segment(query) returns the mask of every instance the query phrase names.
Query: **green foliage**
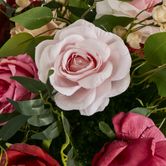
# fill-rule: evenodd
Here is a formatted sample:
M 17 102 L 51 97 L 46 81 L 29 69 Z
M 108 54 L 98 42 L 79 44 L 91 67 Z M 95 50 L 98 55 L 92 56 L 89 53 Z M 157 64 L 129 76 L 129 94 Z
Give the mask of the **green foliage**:
M 101 131 L 111 139 L 113 139 L 115 136 L 115 134 L 113 130 L 112 130 L 108 124 L 103 121 L 99 122 L 99 127 Z
M 8 40 L 0 49 L 0 57 L 15 56 L 17 55 L 26 53 L 34 57 L 35 48 L 40 42 L 44 40 L 52 38 L 49 36 L 40 36 L 34 37 L 28 33 L 19 33 Z
M 36 80 L 31 78 L 19 76 L 14 76 L 16 77 L 11 77 L 11 79 L 15 80 L 21 84 L 23 86 L 30 91 L 34 93 L 40 93 L 38 92 L 42 91 L 46 90 L 46 85 L 39 80 Z
M 155 65 L 153 66 L 157 66 L 161 65 L 166 64 L 166 46 L 165 48 L 166 42 L 166 32 L 161 32 L 163 33 L 157 33 L 153 35 L 152 35 L 146 40 L 144 48 L 145 58 L 148 62 L 149 63 Z
M 159 95 L 163 97 L 166 97 L 166 69 L 162 69 L 164 70 L 159 71 L 154 74 L 153 75 L 150 79 L 150 81 L 154 82 L 156 84 L 158 91 Z
M 165 87 L 166 83 L 166 46 L 165 48 L 166 40 L 166 32 L 162 32 L 164 33 L 157 33 L 153 35 L 152 35 L 146 40 L 144 49 L 145 55 L 145 59 L 147 60 L 148 64 L 150 64 L 152 68 L 150 75 L 150 82 L 154 82 L 156 85 L 158 89 L 158 92 L 160 96 L 166 96 L 166 91 Z
M 11 104 L 13 104 L 17 111 L 18 111 L 22 114 L 28 116 L 34 116 L 39 115 L 48 114 L 48 109 L 47 111 L 44 107 L 44 104 L 42 100 L 41 99 L 37 99 L 25 101 L 20 101 L 16 102 L 9 99 L 8 99 Z
M 98 19 L 97 19 L 93 22 L 94 24 L 102 29 L 104 29 L 106 31 L 111 32 L 114 27 L 120 25 L 125 27 L 126 26 L 131 22 L 133 21 L 133 18 L 123 17 L 119 17 L 111 15 L 105 15 L 103 16 Z
M 33 116 L 28 119 L 28 122 L 30 125 L 39 127 L 49 125 L 50 124 L 55 120 L 53 115 L 48 109 L 48 113 L 47 114 L 37 115 Z
M 58 137 L 62 130 L 62 127 L 60 122 L 58 121 L 57 121 L 53 123 L 47 128 L 41 132 L 33 135 L 30 137 L 33 139 L 43 140 L 48 139 L 53 139 L 57 137 Z
M 53 17 L 52 12 L 49 8 L 45 7 L 36 7 L 31 9 L 27 11 L 26 11 L 23 13 L 9 19 L 12 21 L 20 24 L 28 29 L 32 30 L 35 29 L 39 28 L 44 25 L 48 23 L 52 20 Z
M 134 109 L 130 110 L 130 112 L 136 113 L 146 116 L 151 112 L 146 108 L 140 107 L 135 107 L 137 108 L 132 108 Z
M 4 57 L 18 55 L 22 53 L 23 55 L 23 53 L 27 53 L 28 52 L 27 48 L 30 46 L 33 39 L 33 36 L 27 33 L 20 33 L 16 35 L 9 39 L 0 49 L 0 57 Z
M 8 121 L 6 125 L 3 126 L 0 130 L 0 139 L 4 140 L 5 141 L 6 141 L 10 138 L 15 134 L 16 134 L 16 133 L 26 122 L 28 118 L 28 116 L 21 115 L 17 115 L 19 116 L 16 116 Z
M 77 7 L 85 9 L 89 8 L 88 7 L 88 1 L 86 0 L 69 0 L 69 4 L 68 5 L 72 7 Z

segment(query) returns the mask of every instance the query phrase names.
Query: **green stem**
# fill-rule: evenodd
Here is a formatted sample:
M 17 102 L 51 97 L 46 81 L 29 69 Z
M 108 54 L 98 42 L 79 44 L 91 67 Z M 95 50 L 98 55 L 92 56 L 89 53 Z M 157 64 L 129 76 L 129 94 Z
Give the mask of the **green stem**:
M 82 14 L 81 19 L 84 19 L 87 14 L 96 7 L 96 3 L 95 3 Z
M 62 145 L 60 152 L 61 157 L 63 165 L 66 166 L 67 166 L 67 164 L 68 156 L 64 153 L 65 149 L 69 146 L 67 145 L 70 145 L 70 140 L 69 136 L 64 129 L 66 138 L 66 142 Z M 61 112 L 61 118 L 63 122 L 63 116 L 64 118 L 63 112 Z
M 166 118 L 164 118 L 159 127 L 160 130 L 161 128 L 162 127 L 166 120 Z
M 152 75 L 157 72 L 161 70 L 166 68 L 166 64 L 159 66 L 156 68 L 142 74 L 137 76 L 134 76 L 134 74 L 131 75 L 134 77 L 139 78 L 144 77 L 150 74 Z

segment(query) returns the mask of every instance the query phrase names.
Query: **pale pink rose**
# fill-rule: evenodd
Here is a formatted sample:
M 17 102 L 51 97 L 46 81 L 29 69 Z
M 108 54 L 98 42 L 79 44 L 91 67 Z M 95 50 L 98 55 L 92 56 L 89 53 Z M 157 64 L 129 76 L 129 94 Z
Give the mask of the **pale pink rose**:
M 125 16 L 128 17 L 134 17 L 143 10 L 148 9 L 142 13 L 139 17 L 140 19 L 144 19 L 152 15 L 151 14 L 151 13 L 154 6 L 159 3 L 163 1 L 161 0 L 134 0 L 129 2 L 125 2 L 118 0 L 106 0 L 98 2 L 97 3 L 96 7 L 97 13 L 97 18 L 102 16 L 105 15 Z
M 96 27 L 92 24 L 86 21 L 82 20 L 78 20 L 78 21 L 58 32 L 54 39 L 55 40 L 47 40 L 39 44 L 36 49 L 36 54 L 35 58 L 37 66 L 39 73 L 39 79 L 44 82 L 46 82 L 49 70 L 51 69 L 55 72 L 49 77 L 52 85 L 57 92 L 54 99 L 56 103 L 61 109 L 66 110 L 79 110 L 82 115 L 91 115 L 95 113 L 103 110 L 107 106 L 109 102 L 109 98 L 120 94 L 126 90 L 129 85 L 130 81 L 130 75 L 129 75 L 131 63 L 131 58 L 129 52 L 122 39 L 114 34 L 106 32 Z
M 134 113 L 127 113 L 121 112 L 113 118 L 113 124 L 115 129 L 116 135 L 118 140 L 106 144 L 94 157 L 92 162 L 92 166 L 165 166 L 166 164 L 166 138 L 161 132 L 155 125 L 152 120 L 142 115 L 141 115 Z
M 97 2 L 96 8 L 97 12 L 97 14 L 96 18 L 98 18 L 104 15 L 111 15 L 118 16 L 131 17 L 133 18 L 139 14 L 138 18 L 137 16 L 136 22 L 138 22 L 152 16 L 152 11 L 154 6 L 163 1 L 161 0 L 135 0 L 127 2 L 125 2 L 118 0 L 105 0 L 103 1 Z M 140 45 L 140 44 L 144 44 L 147 38 L 152 34 L 160 32 L 160 29 L 157 27 L 151 26 L 148 26 L 144 27 L 143 29 L 143 27 L 138 31 L 136 33 L 138 32 L 139 34 L 139 39 L 137 40 L 133 39 L 133 41 L 128 41 L 129 46 L 136 49 L 141 48 Z M 145 24 L 149 24 L 153 22 L 153 20 L 151 21 L 152 20 L 143 22 Z M 139 13 L 143 10 L 146 10 L 140 14 Z M 141 26 L 142 25 L 137 25 L 137 28 Z
M 34 62 L 33 61 L 29 55 L 24 54 L 22 55 L 15 56 L 13 57 L 1 58 L 0 61 L 0 113 L 9 113 L 13 111 L 14 109 L 11 104 L 7 101 L 7 98 L 17 101 L 31 99 L 34 97 L 34 94 L 33 94 L 27 90 L 20 84 L 14 80 L 10 79 L 10 77 L 15 76 L 22 76 L 34 78 L 38 78 L 37 73 L 37 69 Z

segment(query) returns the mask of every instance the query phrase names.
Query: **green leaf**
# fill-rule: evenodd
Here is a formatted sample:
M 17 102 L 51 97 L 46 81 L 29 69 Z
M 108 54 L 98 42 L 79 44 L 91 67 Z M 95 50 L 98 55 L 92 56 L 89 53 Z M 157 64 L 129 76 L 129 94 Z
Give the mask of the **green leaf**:
M 115 134 L 108 124 L 103 121 L 99 122 L 99 129 L 106 135 L 110 138 L 113 139 L 115 136 Z
M 8 123 L 1 128 L 0 131 L 0 139 L 4 140 L 5 141 L 6 141 L 14 135 L 26 122 L 28 118 L 28 117 L 23 115 L 19 115 L 15 117 L 8 121 Z
M 42 140 L 49 139 L 53 139 L 59 136 L 62 130 L 62 127 L 60 122 L 58 121 L 56 121 L 43 131 L 39 133 L 32 135 L 31 138 L 34 139 Z
M 149 62 L 148 63 L 159 66 L 159 65 L 166 64 L 166 46 L 165 48 L 166 44 L 166 32 L 161 32 L 163 33 L 157 33 L 153 35 L 152 35 L 146 40 L 144 48 L 145 59 Z
M 31 125 L 39 127 L 48 125 L 54 121 L 54 118 L 53 114 L 49 113 L 47 114 L 36 116 L 32 116 L 32 117 L 28 119 L 28 123 Z
M 135 113 L 136 113 L 147 116 L 150 112 L 147 108 L 139 107 L 135 107 L 137 108 L 133 108 L 133 109 L 129 111 Z
M 49 39 L 53 39 L 53 37 L 51 36 L 36 36 L 38 37 L 34 37 L 30 44 L 28 45 L 27 50 L 27 54 L 31 55 L 33 58 L 35 55 L 35 49 L 38 44 L 43 41 Z
M 64 127 L 64 130 L 67 136 L 68 135 L 70 138 L 70 125 L 67 118 L 65 117 L 63 113 L 61 115 L 63 127 Z
M 87 9 L 88 8 L 88 4 L 87 0 L 69 0 L 69 6 L 74 7 L 82 8 Z
M 17 111 L 15 111 L 11 113 L 0 114 L 0 122 L 5 122 L 9 120 L 15 116 L 18 115 Z
M 79 166 L 80 165 L 76 160 L 75 162 L 74 150 L 73 146 L 69 151 L 67 155 L 68 157 L 67 162 L 67 166 Z
M 50 9 L 46 7 L 36 7 L 31 9 L 27 11 L 25 11 L 25 12 L 14 17 L 10 18 L 10 20 L 20 24 L 26 28 L 31 30 L 39 28 L 44 25 L 48 23 L 52 20 L 53 17 L 51 9 Z
M 125 17 L 119 17 L 111 15 L 105 15 L 103 16 L 98 19 L 97 19 L 93 22 L 94 24 L 102 29 L 104 29 L 104 30 L 109 32 L 112 31 L 112 30 L 115 26 L 120 25 L 125 27 L 126 26 L 131 22 L 133 21 L 133 18 Z
M 153 74 L 151 78 L 150 77 L 150 82 L 154 82 L 156 85 L 158 90 L 158 94 L 163 97 L 166 97 L 166 69 L 163 69 L 163 70 L 156 72 L 158 73 Z
M 20 33 L 16 35 L 9 39 L 0 49 L 0 57 L 4 57 L 17 55 L 25 53 L 27 53 L 27 49 L 28 47 L 31 43 L 33 39 L 33 36 L 27 33 Z
M 40 93 L 38 92 L 42 91 L 46 90 L 46 85 L 39 80 L 36 80 L 31 78 L 19 76 L 13 76 L 15 77 L 11 77 L 11 79 L 15 80 L 21 84 L 23 86 L 30 91 L 34 93 Z
M 58 8 L 62 7 L 62 4 L 58 2 L 57 2 L 54 0 L 55 1 L 51 1 L 45 4 L 44 6 L 54 10 Z
M 72 7 L 69 6 L 68 8 L 70 11 L 72 13 L 76 16 L 81 17 L 82 15 L 86 10 L 87 9 L 75 7 L 70 6 Z
M 28 116 L 32 116 L 39 115 L 48 114 L 48 109 L 47 111 L 44 107 L 44 104 L 42 100 L 41 99 L 37 99 L 25 101 L 17 101 L 17 102 L 10 99 L 7 100 L 16 108 L 17 112 L 18 111 L 22 114 Z

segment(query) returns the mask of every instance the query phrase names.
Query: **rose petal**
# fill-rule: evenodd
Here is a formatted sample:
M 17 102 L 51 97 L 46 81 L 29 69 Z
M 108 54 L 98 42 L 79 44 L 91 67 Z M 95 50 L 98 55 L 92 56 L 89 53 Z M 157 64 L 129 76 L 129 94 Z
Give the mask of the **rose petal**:
M 119 138 L 123 138 L 132 139 L 140 138 L 140 137 L 146 129 L 155 125 L 152 120 L 142 115 L 134 113 L 128 112 L 130 113 L 123 114 L 125 113 L 120 113 L 118 114 L 112 119 L 114 127 L 116 134 Z
M 66 96 L 59 93 L 56 94 L 54 99 L 58 107 L 59 107 L 64 110 L 80 110 L 84 109 L 90 105 L 94 100 L 96 96 L 96 91 L 95 89 L 87 90 L 82 88 L 76 92 L 71 96 Z
M 78 81 L 79 85 L 84 88 L 89 89 L 95 88 L 102 84 L 105 80 L 111 76 L 113 67 L 111 63 L 108 62 L 103 68 L 102 70 L 97 73 L 95 73 L 84 78 Z
M 118 155 L 119 154 L 127 147 L 127 143 L 120 141 L 115 141 L 109 144 L 106 144 L 101 150 L 101 151 L 97 153 L 94 157 L 92 161 L 92 166 L 113 166 L 109 164 L 111 164 L 111 163 Z
M 113 97 L 118 95 L 124 92 L 125 91 L 127 91 L 125 90 L 129 87 L 130 81 L 130 76 L 128 73 L 127 76 L 122 79 L 118 81 L 112 81 L 112 89 L 110 93 L 109 97 Z
M 67 96 L 71 96 L 72 95 L 79 89 L 80 89 L 80 86 L 78 84 L 67 79 L 59 76 L 54 73 L 54 75 L 53 73 L 50 77 L 50 82 L 53 86 L 55 90 L 56 90 L 62 94 Z
M 110 44 L 110 48 L 112 53 L 111 52 L 110 59 L 110 60 L 113 65 L 113 72 L 111 78 L 112 81 L 115 81 L 123 79 L 125 75 L 126 76 L 129 73 L 131 65 L 131 58 L 130 54 L 128 50 L 122 41 L 116 40 L 116 41 Z

